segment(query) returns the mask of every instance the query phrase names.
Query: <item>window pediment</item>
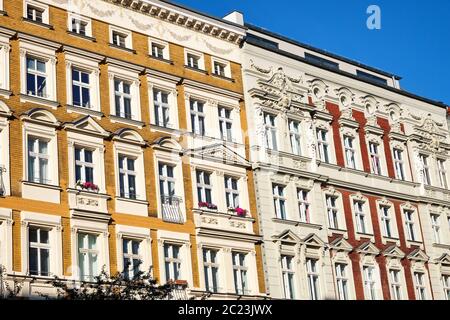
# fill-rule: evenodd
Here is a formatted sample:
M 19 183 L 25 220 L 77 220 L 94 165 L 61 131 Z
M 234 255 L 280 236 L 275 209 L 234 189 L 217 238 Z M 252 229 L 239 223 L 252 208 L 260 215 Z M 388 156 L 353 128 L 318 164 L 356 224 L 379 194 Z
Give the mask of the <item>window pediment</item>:
M 337 238 L 330 243 L 330 245 L 331 249 L 339 251 L 349 252 L 353 251 L 353 246 L 347 241 L 342 237 L 338 238 Z
M 436 258 L 436 263 L 440 264 L 441 265 L 445 265 L 446 267 L 450 267 L 450 255 L 448 253 L 444 253 L 444 254 L 437 259 Z
M 89 133 L 96 136 L 100 136 L 101 137 L 106 138 L 110 136 L 110 132 L 109 132 L 104 129 L 90 116 L 85 116 L 73 122 L 65 123 L 63 127 L 67 130 L 78 131 L 82 132 L 83 133 Z
M 27 121 L 34 122 L 40 124 L 46 125 L 55 126 L 55 127 L 60 125 L 60 123 L 52 113 L 45 109 L 41 108 L 35 108 L 26 112 L 21 116 L 21 120 L 23 121 Z
M 0 117 L 9 117 L 13 114 L 9 107 L 2 101 L 0 101 Z
M 320 248 L 325 246 L 325 243 L 315 234 L 311 234 L 306 237 L 306 238 L 302 240 L 302 243 L 308 247 L 311 247 Z
M 388 257 L 402 259 L 406 256 L 404 252 L 399 248 L 395 245 L 392 245 L 383 250 L 383 255 Z
M 290 243 L 291 245 L 295 245 L 299 243 L 301 243 L 301 239 L 294 233 L 290 230 L 287 230 L 278 235 L 273 236 L 274 240 L 274 241 L 278 241 L 284 243 Z
M 424 253 L 421 249 L 416 249 L 407 255 L 407 258 L 410 260 L 425 262 L 429 261 L 429 256 Z
M 196 149 L 189 150 L 186 154 L 191 156 L 191 157 L 209 160 L 213 161 L 220 162 L 227 164 L 236 165 L 247 167 L 251 166 L 250 165 L 249 161 L 244 158 L 238 154 L 231 150 L 223 144 L 218 144 Z
M 140 134 L 135 131 L 131 129 L 125 128 L 123 128 L 118 130 L 114 133 L 115 135 L 114 139 L 117 140 L 128 143 L 137 144 L 143 146 L 147 145 L 145 141 Z
M 336 190 L 333 186 L 330 186 L 328 187 L 324 189 L 323 188 L 323 192 L 327 195 L 335 197 L 339 197 L 341 196 L 340 192 Z
M 380 254 L 380 250 L 373 244 L 369 241 L 367 242 L 365 242 L 356 248 L 356 251 L 361 254 L 376 256 Z
M 175 140 L 173 138 L 169 137 L 162 137 L 157 139 L 150 145 L 154 148 L 165 150 L 171 152 L 176 152 L 181 153 L 183 150 L 182 146 Z

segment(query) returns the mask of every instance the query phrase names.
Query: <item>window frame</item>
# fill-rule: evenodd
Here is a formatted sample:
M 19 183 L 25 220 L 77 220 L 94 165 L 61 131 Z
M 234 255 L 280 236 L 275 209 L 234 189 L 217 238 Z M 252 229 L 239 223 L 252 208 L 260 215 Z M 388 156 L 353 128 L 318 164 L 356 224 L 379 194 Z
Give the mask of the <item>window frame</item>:
M 307 257 L 305 263 L 306 267 L 306 271 L 308 286 L 308 288 L 310 300 L 320 300 L 321 295 L 320 282 L 320 272 L 319 259 L 315 258 L 311 258 Z
M 73 12 L 68 12 L 67 29 L 69 31 L 73 34 L 84 37 L 88 37 L 92 38 L 93 37 L 92 28 L 92 22 L 91 18 L 77 14 Z M 81 22 L 85 24 L 85 34 L 80 33 L 73 29 L 74 23 L 73 25 L 73 20 L 79 21 L 81 26 Z
M 220 281 L 220 265 L 219 260 L 220 250 L 210 248 L 206 247 L 202 247 L 202 260 L 204 277 L 205 285 L 205 289 L 207 292 L 218 293 L 223 290 L 219 287 Z M 214 261 L 213 261 L 211 253 L 214 252 Z M 210 283 L 212 283 L 212 291 L 211 288 Z M 215 268 L 215 273 L 213 272 Z
M 162 60 L 166 60 L 169 61 L 170 59 L 170 47 L 168 42 L 153 38 L 149 37 L 149 55 L 154 58 Z M 153 48 L 154 44 L 157 47 L 162 48 L 162 57 L 156 56 L 154 54 Z
M 265 145 L 266 148 L 273 151 L 278 151 L 279 148 L 278 143 L 277 121 L 277 115 L 267 112 L 263 112 L 264 137 Z
M 288 215 L 287 204 L 288 200 L 286 194 L 287 186 L 276 183 L 272 183 L 272 194 L 273 202 L 274 206 L 275 218 L 281 220 L 288 220 Z
M 218 58 L 213 56 L 211 59 L 212 74 L 215 76 L 221 77 L 223 78 L 227 78 L 231 79 L 232 76 L 231 71 L 231 67 L 230 62 L 223 59 Z M 216 67 L 216 63 L 217 65 L 221 65 L 223 68 L 223 74 L 217 73 Z
M 185 67 L 195 70 L 201 71 L 205 71 L 205 63 L 204 54 L 200 52 L 193 50 L 185 48 L 184 59 L 185 57 Z M 191 66 L 190 61 L 190 57 L 196 58 L 197 60 L 197 68 L 195 65 Z
M 315 131 L 316 135 L 317 147 L 317 154 L 319 159 L 323 162 L 327 163 L 327 164 L 331 163 L 330 152 L 330 143 L 328 140 L 329 134 L 329 130 L 328 130 L 321 128 L 316 128 Z M 319 133 L 325 133 L 325 140 L 323 140 L 324 135 L 321 134 L 319 139 Z
M 302 128 L 301 121 L 296 120 L 292 119 L 288 119 L 288 124 L 290 139 L 291 152 L 296 155 L 298 156 L 302 156 L 303 152 L 302 151 Z M 295 128 L 295 124 L 296 126 L 298 128 Z
M 189 101 L 189 107 L 190 105 L 189 111 L 191 122 L 191 132 L 192 134 L 204 137 L 207 135 L 206 130 L 206 110 L 205 112 L 206 103 L 200 99 L 190 98 Z M 202 111 L 198 111 L 200 106 Z
M 40 2 L 32 0 L 24 0 L 23 5 L 23 18 L 28 19 L 26 20 L 32 21 L 37 23 L 49 25 L 50 24 L 49 19 L 49 6 Z M 36 9 L 40 9 L 42 12 L 42 21 L 38 21 L 33 19 L 28 18 L 28 6 L 30 6 Z
M 248 274 L 249 270 L 248 263 L 248 253 L 237 251 L 232 251 L 232 263 L 233 271 L 234 287 L 236 295 L 248 295 L 250 291 L 249 286 L 249 279 Z M 243 259 L 240 258 L 243 257 Z
M 281 262 L 281 268 L 282 280 L 283 286 L 284 298 L 288 300 L 292 300 L 296 299 L 296 293 L 295 282 L 296 274 L 294 265 L 295 257 L 290 255 L 282 254 L 280 258 Z
M 132 32 L 131 30 L 127 30 L 119 27 L 110 25 L 109 28 L 109 44 L 115 47 L 120 49 L 133 50 L 133 45 Z M 116 45 L 115 40 L 116 40 L 114 36 L 115 34 L 124 37 L 124 46 L 121 46 L 120 43 Z

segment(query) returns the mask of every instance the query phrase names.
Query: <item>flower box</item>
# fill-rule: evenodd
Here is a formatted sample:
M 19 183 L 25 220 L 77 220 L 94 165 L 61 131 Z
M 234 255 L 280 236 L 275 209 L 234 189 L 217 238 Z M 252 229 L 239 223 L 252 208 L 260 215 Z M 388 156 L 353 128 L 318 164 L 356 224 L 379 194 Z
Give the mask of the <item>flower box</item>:
M 243 218 L 247 217 L 248 211 L 242 208 L 238 207 L 236 208 L 229 208 L 229 211 L 234 213 L 239 217 L 245 217 Z
M 85 182 L 77 181 L 77 182 L 76 186 L 84 190 L 87 190 L 97 192 L 99 191 L 99 187 L 95 184 L 91 182 Z
M 216 210 L 218 209 L 217 205 L 212 204 L 212 203 L 205 202 L 201 202 L 198 204 L 199 208 L 205 208 L 211 210 Z

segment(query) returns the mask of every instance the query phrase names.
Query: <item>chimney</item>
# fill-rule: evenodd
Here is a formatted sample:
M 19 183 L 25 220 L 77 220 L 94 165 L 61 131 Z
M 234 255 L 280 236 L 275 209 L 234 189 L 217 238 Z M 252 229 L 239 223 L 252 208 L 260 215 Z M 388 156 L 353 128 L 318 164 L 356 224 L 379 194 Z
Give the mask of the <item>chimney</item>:
M 244 26 L 244 17 L 242 13 L 238 11 L 234 11 L 224 17 L 223 19 L 234 23 L 239 25 Z

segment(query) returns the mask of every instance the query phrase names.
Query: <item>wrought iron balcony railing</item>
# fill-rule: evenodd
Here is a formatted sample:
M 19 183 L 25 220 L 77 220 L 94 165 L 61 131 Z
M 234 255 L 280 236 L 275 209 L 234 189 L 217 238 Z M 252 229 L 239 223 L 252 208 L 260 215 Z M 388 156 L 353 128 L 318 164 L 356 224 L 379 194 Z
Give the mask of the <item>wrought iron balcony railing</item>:
M 185 223 L 185 219 L 181 210 L 180 205 L 182 203 L 182 199 L 180 197 L 174 196 L 162 195 L 161 198 L 162 217 L 165 222 L 176 223 L 181 224 Z

